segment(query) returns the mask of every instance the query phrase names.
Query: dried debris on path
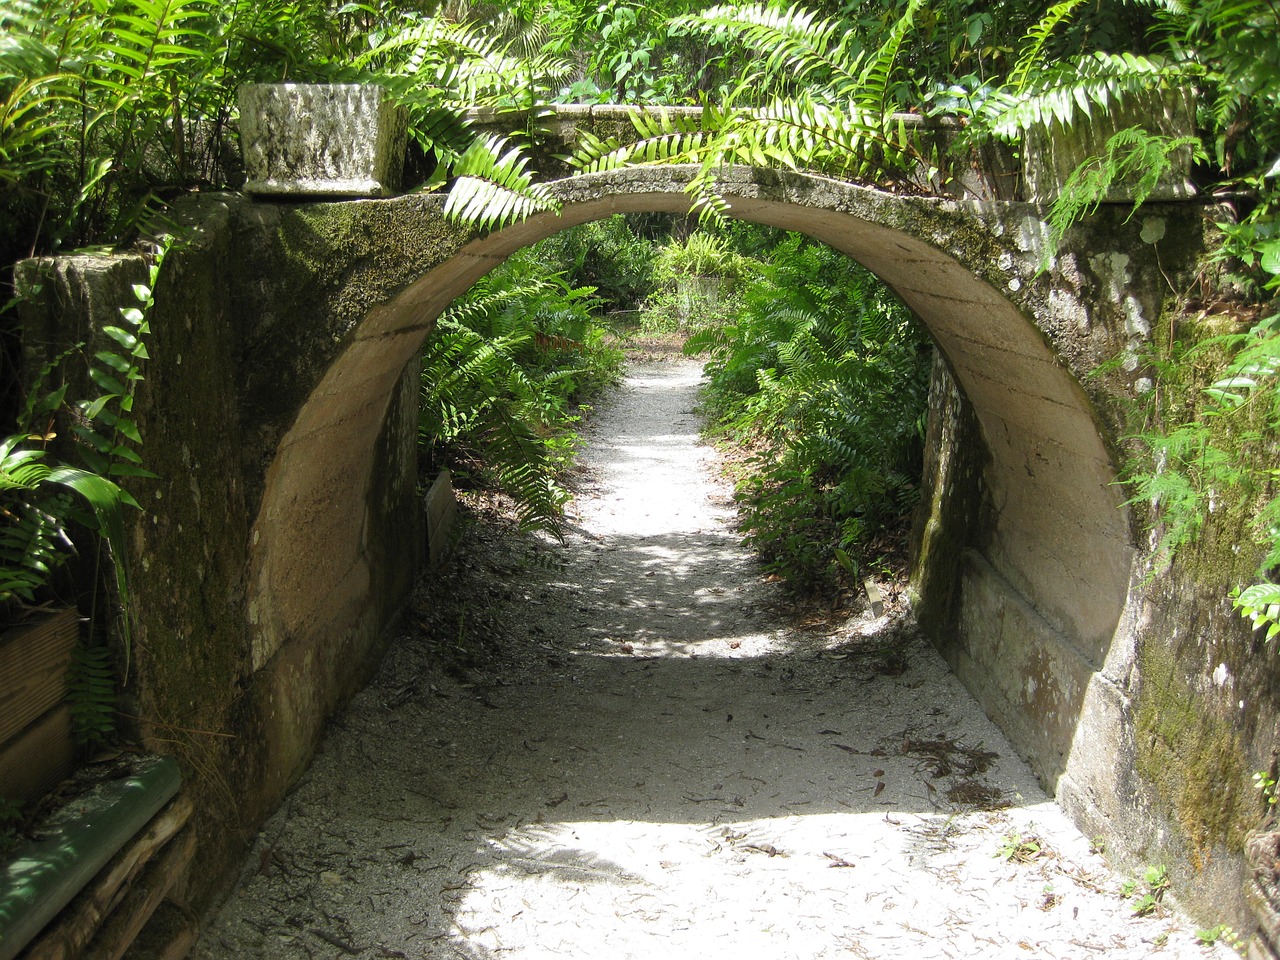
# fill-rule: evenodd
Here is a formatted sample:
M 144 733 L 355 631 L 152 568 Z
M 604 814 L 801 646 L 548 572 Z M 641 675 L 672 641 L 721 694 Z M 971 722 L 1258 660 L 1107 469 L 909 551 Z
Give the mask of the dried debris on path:
M 566 544 L 518 534 L 494 520 L 473 523 L 448 567 L 423 580 L 412 631 L 391 649 L 377 678 L 335 723 L 312 768 L 262 832 L 241 880 L 195 950 L 199 958 L 596 958 L 732 956 L 771 958 L 1108 958 L 1229 956 L 1223 947 L 1200 948 L 1189 923 L 1164 905 L 1139 918 L 1104 861 L 1038 787 L 1027 769 L 898 608 L 816 630 L 795 630 L 732 529 L 732 505 L 710 469 L 712 452 L 696 444 L 696 364 L 670 362 L 636 365 L 617 398 L 600 406 L 587 450 L 588 487 L 578 499 Z

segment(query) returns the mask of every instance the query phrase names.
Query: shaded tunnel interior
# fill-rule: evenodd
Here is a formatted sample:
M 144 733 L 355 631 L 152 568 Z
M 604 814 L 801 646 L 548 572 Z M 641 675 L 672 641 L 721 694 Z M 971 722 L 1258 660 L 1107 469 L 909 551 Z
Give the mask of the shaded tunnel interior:
M 959 482 L 980 483 L 981 510 L 968 521 L 975 535 L 936 550 L 928 561 L 944 573 L 924 583 L 952 582 L 955 596 L 937 630 L 939 646 L 965 682 L 1050 785 L 1065 769 L 1089 677 L 1101 669 L 1126 600 L 1132 555 L 1126 519 L 1113 486 L 1114 471 L 1085 393 L 1053 351 L 1025 308 L 930 240 L 860 214 L 753 196 L 729 196 L 729 215 L 809 235 L 845 253 L 876 273 L 914 310 L 937 344 L 958 408 L 970 408 L 977 430 L 949 438 L 970 444 L 960 459 L 981 469 L 967 481 L 944 463 L 931 479 L 940 504 Z M 511 252 L 571 226 L 622 212 L 687 213 L 689 201 L 680 190 L 627 192 L 625 185 L 589 200 L 568 199 L 560 215 L 542 214 L 473 242 L 412 282 L 396 298 L 373 308 L 302 408 L 271 465 L 253 536 L 250 612 L 256 632 L 255 663 L 260 665 L 292 637 L 339 628 L 352 599 L 368 592 L 378 575 L 364 546 L 379 520 L 370 509 L 373 449 L 392 409 L 401 418 L 416 376 L 413 361 L 436 316 Z

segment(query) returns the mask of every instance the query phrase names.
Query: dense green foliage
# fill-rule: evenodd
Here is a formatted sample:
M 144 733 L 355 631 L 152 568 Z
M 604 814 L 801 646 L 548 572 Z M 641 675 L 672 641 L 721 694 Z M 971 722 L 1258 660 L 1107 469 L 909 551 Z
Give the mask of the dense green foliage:
M 186 189 L 235 184 L 238 152 L 230 131 L 236 116 L 235 89 L 244 82 L 377 82 L 410 108 L 412 137 L 447 165 L 467 155 L 471 172 L 498 169 L 506 144 L 479 145 L 461 122 L 460 111 L 470 105 L 528 106 L 544 99 L 569 65 L 548 55 L 514 56 L 505 42 L 463 23 L 421 13 L 418 4 L 298 3 L 276 0 L 211 4 L 196 0 L 8 0 L 0 13 L 5 38 L 0 55 L 0 207 L 9 223 L 7 261 L 20 253 L 126 238 L 157 204 Z
M 653 276 L 654 238 L 665 233 L 669 226 L 666 218 L 651 217 L 647 232 L 640 224 L 641 218 L 617 215 L 556 234 L 541 242 L 538 249 L 545 260 L 563 270 L 572 286 L 593 286 L 596 299 L 606 313 L 636 310 L 652 288 Z
M 1188 83 L 1200 89 L 1197 142 L 1135 127 L 1122 132 L 1069 186 L 1052 217 L 1059 234 L 1089 212 L 1115 180 L 1135 179 L 1140 197 L 1176 151 L 1197 150 L 1203 179 L 1236 191 L 1236 217 L 1222 224 L 1224 270 L 1256 301 L 1275 297 L 1280 264 L 1275 183 L 1280 170 L 1280 14 L 1269 0 L 1138 0 L 1128 3 L 943 0 L 823 0 L 809 8 L 777 2 L 713 6 L 692 0 L 605 4 L 566 0 L 298 4 L 284 0 L 4 0 L 0 19 L 0 265 L 29 254 L 131 239 L 181 192 L 237 184 L 235 89 L 245 81 L 368 81 L 382 84 L 407 107 L 430 187 L 450 183 L 449 212 L 488 227 L 551 205 L 547 193 L 530 180 L 521 140 L 476 139 L 461 117 L 464 105 L 519 109 L 552 101 L 704 103 L 701 121 L 637 116 L 637 144 L 586 140 L 575 161 L 584 170 L 680 160 L 701 165 L 692 189 L 703 210 L 716 211 L 715 175 L 732 163 L 808 168 L 918 190 L 918 169 L 941 166 L 936 146 L 895 113 L 959 112 L 967 123 L 959 149 L 989 136 L 1016 142 L 1031 129 L 1077 125 L 1092 113 L 1155 100 Z M 701 273 L 698 257 L 718 255 L 708 240 L 661 245 L 617 219 L 548 242 L 541 271 L 517 260 L 444 320 L 427 360 L 429 458 L 475 474 L 485 448 L 528 466 L 500 481 L 529 495 L 529 521 L 552 522 L 555 417 L 568 412 L 583 383 L 601 378 L 612 361 L 596 359 L 600 313 L 646 305 L 651 325 L 690 321 L 681 275 Z M 911 430 L 877 406 L 877 376 L 887 370 L 918 384 L 919 336 L 866 278 L 844 277 L 848 293 L 818 299 L 803 273 L 820 255 L 801 243 L 791 276 L 775 256 L 738 245 L 713 269 L 720 278 L 712 367 L 720 412 L 766 445 L 795 434 L 805 441 L 771 461 L 791 472 L 764 484 L 804 493 L 827 513 L 874 524 L 876 511 L 854 491 L 878 489 L 895 503 L 906 489 L 896 478 Z M 1269 316 L 1232 347 L 1241 351 L 1216 380 L 1250 386 L 1237 406 L 1253 410 L 1280 389 L 1275 369 L 1256 357 L 1274 353 L 1275 319 Z M 127 410 L 108 398 L 81 439 L 84 465 L 103 479 L 128 473 Z M 1145 433 L 1157 466 L 1134 474 L 1173 479 L 1180 426 Z M 884 449 L 855 450 L 857 415 L 885 424 Z M 1221 393 L 1190 424 L 1235 414 Z M 1266 507 L 1256 527 L 1267 548 L 1280 536 Z M 44 454 L 26 441 L 8 448 L 29 468 Z M 11 433 L 24 403 L 10 393 L 2 411 Z M 1176 530 L 1176 514 L 1165 492 L 1154 515 Z M 8 330 L 1 355 L 11 369 L 19 352 Z M 1269 475 L 1260 467 L 1241 480 L 1262 488 Z M 14 435 L 39 436 L 39 428 L 24 422 Z M 128 395 L 98 381 L 104 397 Z M 863 398 L 856 411 L 839 394 Z
M 749 449 L 749 472 L 738 482 L 738 498 L 747 537 L 769 567 L 800 592 L 831 598 L 842 577 L 857 575 L 877 534 L 906 517 L 915 501 L 923 442 L 923 419 L 931 351 L 912 314 L 873 275 L 835 250 L 796 234 L 785 234 L 756 249 L 756 270 L 740 279 L 739 305 L 730 315 L 717 317 L 688 339 L 687 351 L 709 353 L 707 403 L 721 430 Z M 737 228 L 738 236 L 758 232 Z
M 607 345 L 592 287 L 572 287 L 539 245 L 519 252 L 482 280 L 438 321 L 436 334 L 427 342 L 424 355 L 420 436 L 428 474 L 447 466 L 462 486 L 495 488 L 511 496 L 522 524 L 559 533 L 562 507 L 568 496 L 558 478 L 577 442 L 569 427 L 577 418 L 575 406 L 618 375 L 621 353 Z

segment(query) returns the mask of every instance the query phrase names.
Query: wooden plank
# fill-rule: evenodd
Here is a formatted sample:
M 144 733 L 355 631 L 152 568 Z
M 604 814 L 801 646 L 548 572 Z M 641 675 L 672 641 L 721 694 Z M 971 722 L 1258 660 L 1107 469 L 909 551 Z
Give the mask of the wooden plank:
M 184 905 L 176 903 L 173 899 L 166 899 L 158 908 L 135 941 L 128 954 L 129 960 L 183 960 L 195 945 L 199 931 L 199 923 L 192 911 Z
M 123 901 L 105 924 L 84 955 L 89 960 L 120 960 L 132 945 L 147 922 L 189 866 L 194 854 L 196 842 L 194 827 L 188 825 L 161 853 L 131 888 Z
M 42 933 L 23 960 L 66 960 L 81 956 L 105 921 L 128 895 L 131 885 L 153 857 L 187 824 L 193 809 L 192 801 L 184 794 L 176 797 L 150 821 L 136 839 L 121 850 L 97 876 L 92 884 L 74 899 Z
M 21 804 L 46 793 L 72 772 L 74 757 L 70 708 L 64 705 L 49 712 L 0 749 L 0 795 L 11 801 Z
M 6 631 L 0 638 L 0 744 L 9 741 L 40 716 L 58 705 L 66 695 L 66 667 L 79 635 L 80 616 L 76 610 L 62 610 Z

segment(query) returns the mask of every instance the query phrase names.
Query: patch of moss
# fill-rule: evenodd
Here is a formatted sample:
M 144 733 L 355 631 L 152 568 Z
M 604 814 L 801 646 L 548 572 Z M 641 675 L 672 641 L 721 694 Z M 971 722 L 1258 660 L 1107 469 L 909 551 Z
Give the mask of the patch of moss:
M 452 257 L 475 233 L 446 220 L 435 197 L 407 196 L 391 200 L 314 203 L 295 206 L 250 205 L 243 208 L 236 239 L 242 282 L 235 294 L 245 352 L 253 360 L 243 371 L 242 397 L 254 418 L 283 425 L 289 420 L 374 307 L 388 302 L 420 276 Z
M 1232 852 L 1242 852 L 1244 837 L 1254 816 L 1245 747 L 1234 725 L 1218 714 L 1202 690 L 1195 689 L 1184 675 L 1186 658 L 1181 651 L 1148 644 L 1140 657 L 1142 684 L 1136 719 L 1137 767 L 1139 774 L 1152 785 L 1181 828 L 1196 866 L 1201 868 L 1214 845 L 1222 845 Z
M 922 629 L 938 638 L 947 634 L 954 621 L 957 592 L 963 554 L 975 542 L 982 495 L 980 480 L 985 452 L 975 414 L 940 357 L 935 362 L 930 391 L 930 423 L 922 494 L 912 533 L 912 605 Z

